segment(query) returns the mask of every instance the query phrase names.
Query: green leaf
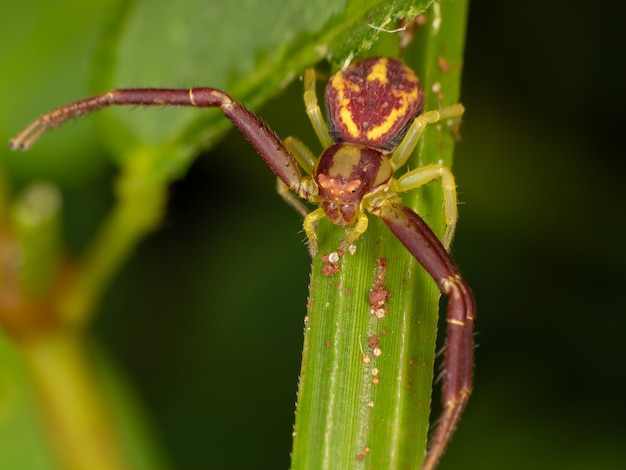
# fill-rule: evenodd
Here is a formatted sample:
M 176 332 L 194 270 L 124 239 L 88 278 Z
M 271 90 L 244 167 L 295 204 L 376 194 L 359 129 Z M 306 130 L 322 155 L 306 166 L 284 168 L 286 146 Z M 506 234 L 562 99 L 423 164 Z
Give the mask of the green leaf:
M 382 31 L 373 27 L 422 10 L 427 1 L 396 0 L 392 3 L 381 0 L 361 0 L 344 3 L 333 0 L 294 1 L 288 0 L 272 0 L 264 2 L 208 2 L 200 0 L 188 0 L 177 3 L 176 15 L 171 15 L 171 2 L 137 1 L 130 4 L 122 3 L 106 29 L 108 33 L 102 41 L 93 87 L 99 91 L 120 87 L 176 87 L 209 86 L 225 90 L 235 99 L 255 108 L 299 76 L 305 68 L 327 58 L 337 63 L 345 61 L 372 44 Z M 127 154 L 134 139 L 142 145 L 154 145 L 175 141 L 194 156 L 199 146 L 204 147 L 213 142 L 230 125 L 216 110 L 202 111 L 189 109 L 176 111 L 142 113 L 141 119 L 125 110 L 113 110 L 107 140 L 115 144 L 119 155 Z M 211 32 L 199 37 L 195 35 L 197 31 Z M 177 163 L 185 165 L 187 160 L 183 159 Z

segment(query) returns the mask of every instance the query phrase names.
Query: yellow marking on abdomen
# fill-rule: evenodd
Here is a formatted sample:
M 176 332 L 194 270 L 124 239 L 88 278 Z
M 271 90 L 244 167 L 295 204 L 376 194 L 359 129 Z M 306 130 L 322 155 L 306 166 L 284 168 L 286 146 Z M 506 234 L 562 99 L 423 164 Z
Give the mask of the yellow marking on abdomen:
M 385 85 L 388 81 L 388 74 L 387 59 L 381 58 L 374 64 L 370 72 L 367 77 L 366 81 L 377 81 Z
M 341 74 L 336 74 L 333 78 L 332 83 L 332 87 L 336 90 L 338 103 L 340 110 L 339 114 L 341 121 L 345 126 L 349 134 L 355 138 L 359 137 L 360 133 L 359 129 L 352 117 L 352 114 L 348 108 L 351 100 L 345 96 L 345 90 L 348 85 Z M 359 87 L 355 85 L 352 85 L 356 92 L 359 92 Z
M 408 108 L 408 104 L 414 102 L 417 98 L 417 91 L 416 89 L 411 93 L 399 92 L 395 98 L 397 100 L 402 102 L 402 106 L 399 108 L 395 108 L 390 111 L 384 121 L 379 125 L 371 129 L 367 133 L 367 138 L 371 140 L 375 140 L 388 133 L 395 123 L 405 115 Z

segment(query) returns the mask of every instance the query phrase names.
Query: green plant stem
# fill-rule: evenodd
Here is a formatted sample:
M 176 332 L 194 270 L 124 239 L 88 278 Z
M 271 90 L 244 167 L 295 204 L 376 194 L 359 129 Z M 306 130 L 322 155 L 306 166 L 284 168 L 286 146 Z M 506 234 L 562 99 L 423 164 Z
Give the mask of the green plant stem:
M 61 224 L 61 199 L 58 189 L 51 184 L 38 182 L 31 185 L 25 190 L 14 205 L 12 213 L 12 224 L 21 248 L 23 263 L 20 272 L 20 282 L 22 289 L 29 294 L 36 296 L 40 295 L 48 290 L 61 261 L 62 255 Z
M 60 235 L 61 204 L 59 192 L 49 184 L 32 184 L 14 204 L 11 221 L 23 263 L 6 272 L 4 286 L 6 298 L 17 299 L 6 305 L 2 316 L 24 361 L 38 398 L 45 421 L 48 436 L 64 468 L 71 470 L 122 470 L 130 468 L 117 424 L 113 419 L 101 385 L 102 377 L 94 374 L 93 353 L 86 345 L 85 328 L 104 289 L 120 264 L 125 261 L 135 246 L 160 220 L 168 179 L 156 177 L 153 169 L 154 155 L 148 151 L 127 160 L 117 187 L 118 201 L 84 260 L 76 270 L 63 268 Z M 17 277 L 20 282 L 8 282 Z
M 43 410 L 50 437 L 67 470 L 123 470 L 129 468 L 125 462 L 125 456 L 118 438 L 111 425 L 111 419 L 106 402 L 98 386 L 99 380 L 93 375 L 94 368 L 87 358 L 91 356 L 83 339 L 72 332 L 61 332 L 57 334 L 41 335 L 35 339 L 21 343 L 20 351 L 30 375 Z
M 51 184 L 40 183 L 29 186 L 13 205 L 11 223 L 16 240 L 7 251 L 13 250 L 24 262 L 8 266 L 4 274 L 3 294 L 8 301 L 0 304 L 4 325 L 13 338 L 31 379 L 44 417 L 48 435 L 65 469 L 76 470 L 88 469 L 121 470 L 128 468 L 120 437 L 114 425 L 105 396 L 102 392 L 101 378 L 94 373 L 95 368 L 90 360 L 93 356 L 86 344 L 84 329 L 60 313 L 59 299 L 67 286 L 70 270 L 63 266 L 60 236 L 61 202 L 59 191 Z

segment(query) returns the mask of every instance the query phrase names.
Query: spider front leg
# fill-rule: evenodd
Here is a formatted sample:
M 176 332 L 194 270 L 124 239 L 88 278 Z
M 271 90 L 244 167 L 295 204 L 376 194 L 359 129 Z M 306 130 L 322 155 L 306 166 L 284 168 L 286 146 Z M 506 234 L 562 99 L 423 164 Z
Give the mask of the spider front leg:
M 475 315 L 475 304 L 470 288 L 462 278 L 454 262 L 436 236 L 420 216 L 405 206 L 397 196 L 393 195 L 379 199 L 371 209 L 372 213 L 380 217 L 393 233 L 434 279 L 442 293 L 448 296 L 447 331 L 445 350 L 443 388 L 442 392 L 443 410 L 423 465 L 423 470 L 432 470 L 444 451 L 459 421 L 472 390 L 473 358 L 473 323 Z
M 234 101 L 223 91 L 213 88 L 194 88 L 190 89 L 119 89 L 61 107 L 43 115 L 32 123 L 15 138 L 10 141 L 10 149 L 26 150 L 46 131 L 57 127 L 73 118 L 111 106 L 167 106 L 216 107 L 231 121 L 281 181 L 291 190 L 305 198 L 309 195 L 301 184 L 302 176 L 297 164 L 290 152 L 270 128 L 253 113 L 242 105 Z

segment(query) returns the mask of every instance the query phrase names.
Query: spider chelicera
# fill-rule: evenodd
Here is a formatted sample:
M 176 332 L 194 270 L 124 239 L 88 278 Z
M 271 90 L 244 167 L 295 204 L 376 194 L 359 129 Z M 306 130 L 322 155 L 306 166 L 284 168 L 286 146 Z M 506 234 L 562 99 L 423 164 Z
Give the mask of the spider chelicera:
M 368 222 L 367 213 L 380 217 L 393 233 L 434 279 L 442 293 L 448 296 L 447 331 L 444 365 L 443 410 L 423 466 L 424 470 L 434 468 L 447 445 L 459 421 L 472 389 L 474 300 L 470 290 L 447 251 L 451 243 L 457 219 L 455 182 L 451 171 L 441 163 L 427 165 L 411 170 L 396 179 L 393 173 L 405 164 L 427 125 L 462 116 L 464 109 L 461 103 L 422 113 L 423 93 L 419 80 L 413 71 L 400 61 L 388 58 L 369 58 L 354 63 L 330 78 L 325 95 L 329 126 L 325 123 L 316 97 L 314 69 L 306 70 L 304 77 L 306 111 L 325 150 L 318 159 L 298 139 L 288 138 L 283 142 L 254 114 L 222 91 L 214 88 L 170 89 L 119 89 L 58 108 L 40 117 L 10 142 L 10 148 L 26 150 L 47 130 L 58 126 L 70 119 L 109 106 L 125 105 L 217 107 L 239 130 L 278 178 L 279 194 L 304 216 L 304 227 L 312 256 L 317 252 L 316 222 L 325 217 L 335 224 L 350 227 L 341 249 L 350 246 L 365 232 Z M 403 204 L 398 193 L 419 187 L 436 178 L 441 178 L 444 196 L 446 230 L 441 242 L 420 216 Z M 309 213 L 298 197 L 320 206 Z

